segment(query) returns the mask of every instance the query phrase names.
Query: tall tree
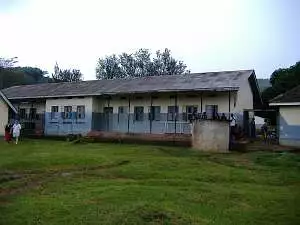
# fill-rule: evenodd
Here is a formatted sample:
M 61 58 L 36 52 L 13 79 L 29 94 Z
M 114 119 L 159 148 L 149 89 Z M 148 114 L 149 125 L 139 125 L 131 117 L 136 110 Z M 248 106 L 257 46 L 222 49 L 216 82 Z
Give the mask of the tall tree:
M 110 56 L 106 56 L 105 58 L 100 58 L 97 63 L 96 70 L 96 79 L 118 79 L 134 77 L 152 76 L 159 75 L 170 75 L 188 73 L 190 72 L 186 69 L 186 65 L 181 61 L 174 59 L 171 55 L 171 51 L 167 48 L 163 51 L 157 51 L 155 57 L 151 60 L 151 52 L 147 49 L 140 49 L 133 54 L 123 53 L 118 56 L 114 54 Z
M 269 87 L 263 91 L 262 95 L 264 102 L 268 103 L 269 101 L 278 95 L 283 93 L 299 85 L 300 85 L 300 61 L 294 65 L 288 68 L 281 68 L 276 70 L 271 74 L 270 79 L 271 87 Z
M 63 70 L 59 68 L 58 64 L 56 63 L 54 67 L 54 74 L 53 72 L 52 77 L 55 83 L 56 82 L 77 82 L 82 80 L 82 76 L 83 76 L 79 69 L 63 69 Z
M 17 58 L 18 59 L 17 57 L 7 58 L 1 58 L 0 56 L 0 68 L 8 68 L 16 66 L 14 65 L 18 62 Z

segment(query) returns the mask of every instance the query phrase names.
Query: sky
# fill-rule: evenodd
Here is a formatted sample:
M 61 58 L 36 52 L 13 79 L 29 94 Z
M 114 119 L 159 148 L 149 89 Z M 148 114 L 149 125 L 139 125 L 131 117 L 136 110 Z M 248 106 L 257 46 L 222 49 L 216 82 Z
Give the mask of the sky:
M 300 1 L 296 0 L 0 0 L 0 22 L 1 26 L 0 41 L 0 57 L 12 57 L 17 56 L 19 61 L 18 65 L 38 67 L 52 73 L 56 61 L 62 69 L 73 68 L 80 69 L 83 74 L 85 81 L 95 79 L 95 68 L 98 59 L 110 54 L 131 53 L 140 48 L 150 49 L 153 53 L 159 49 L 169 48 L 176 59 L 184 61 L 192 72 L 202 72 L 226 70 L 255 69 L 258 78 L 268 78 L 275 69 L 282 67 L 288 67 L 300 60 Z

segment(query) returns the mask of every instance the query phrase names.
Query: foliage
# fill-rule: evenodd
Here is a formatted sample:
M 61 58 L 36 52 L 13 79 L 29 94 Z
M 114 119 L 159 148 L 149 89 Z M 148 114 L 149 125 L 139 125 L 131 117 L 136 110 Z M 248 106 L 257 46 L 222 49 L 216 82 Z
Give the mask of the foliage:
M 118 56 L 114 54 L 98 60 L 96 68 L 96 79 L 121 79 L 135 77 L 151 76 L 160 75 L 172 75 L 176 74 L 191 73 L 185 68 L 187 67 L 184 63 L 173 58 L 170 50 L 166 48 L 162 53 L 160 50 L 157 51 L 155 57 L 151 60 L 151 52 L 147 49 L 140 49 L 133 54 L 123 53 Z
M 262 95 L 264 102 L 268 102 L 272 99 L 276 97 L 278 95 L 284 93 L 289 90 L 299 85 L 300 85 L 300 61 L 294 65 L 288 68 L 282 68 L 275 70 L 272 74 L 270 78 L 270 82 L 272 86 L 268 88 L 263 91 Z
M 55 83 L 56 82 L 77 82 L 82 80 L 82 76 L 83 76 L 79 69 L 63 69 L 63 70 L 59 68 L 57 62 L 54 68 L 54 74 L 53 72 L 52 77 Z
M 18 61 L 17 62 L 17 57 L 8 58 L 4 58 L 0 57 L 0 69 L 3 68 L 7 68 L 14 67 L 14 66 Z
M 235 224 L 246 225 L 269 224 L 299 224 L 299 211 L 300 197 L 299 193 L 300 165 L 300 155 L 291 153 L 263 152 L 220 154 L 199 153 L 186 148 L 111 144 L 89 144 L 77 145 L 59 141 L 23 140 L 18 146 L 0 142 L 0 181 L 0 224 L 144 224 L 220 224 L 224 225 Z
M 51 82 L 50 78 L 46 77 L 47 72 L 35 67 L 15 67 L 16 59 L 17 59 L 15 56 L 14 58 L 4 59 L 5 58 L 0 58 L 0 89 L 6 88 L 11 86 L 20 85 L 33 84 L 38 83 Z

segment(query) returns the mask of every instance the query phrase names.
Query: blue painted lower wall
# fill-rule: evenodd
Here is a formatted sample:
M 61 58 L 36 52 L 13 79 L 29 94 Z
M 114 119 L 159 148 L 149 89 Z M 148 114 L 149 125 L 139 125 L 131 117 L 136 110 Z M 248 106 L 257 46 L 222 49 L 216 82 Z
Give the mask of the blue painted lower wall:
M 47 112 L 46 114 L 45 112 L 45 129 L 44 131 L 45 135 L 59 135 L 76 134 L 80 134 L 84 135 L 88 133 L 91 129 L 92 114 L 88 113 L 86 114 L 84 119 L 76 119 L 73 115 L 71 119 L 63 119 L 60 115 L 62 114 L 58 114 L 55 118 L 55 119 L 51 118 L 51 113 Z
M 107 131 L 111 131 L 127 133 L 151 133 L 155 134 L 170 133 L 175 133 L 175 121 L 167 121 L 167 114 L 161 113 L 159 121 L 154 121 L 156 120 L 150 121 L 149 118 L 149 113 L 144 113 L 143 121 L 136 121 L 133 114 L 116 114 L 106 115 L 102 113 L 92 113 L 92 130 Z M 177 117 L 180 118 L 176 122 L 176 133 L 190 133 L 191 131 L 189 122 L 183 120 L 183 115 L 181 114 Z
M 300 147 L 300 125 L 288 125 L 284 118 L 282 117 L 280 117 L 280 126 L 279 143 L 282 145 L 296 147 Z
M 80 134 L 84 135 L 93 130 L 100 131 L 107 131 L 127 133 L 148 133 L 157 134 L 172 133 L 191 134 L 191 124 L 187 121 L 185 121 L 185 114 L 178 114 L 178 121 L 168 121 L 168 116 L 165 112 L 160 114 L 159 120 L 149 121 L 149 113 L 144 113 L 144 118 L 140 121 L 136 121 L 133 114 L 115 114 L 93 113 L 86 113 L 84 119 L 76 119 L 76 115 L 74 114 L 71 119 L 63 119 L 60 112 L 56 114 L 55 119 L 51 118 L 51 113 L 47 112 L 45 115 L 45 129 L 44 131 L 45 135 L 57 135 Z

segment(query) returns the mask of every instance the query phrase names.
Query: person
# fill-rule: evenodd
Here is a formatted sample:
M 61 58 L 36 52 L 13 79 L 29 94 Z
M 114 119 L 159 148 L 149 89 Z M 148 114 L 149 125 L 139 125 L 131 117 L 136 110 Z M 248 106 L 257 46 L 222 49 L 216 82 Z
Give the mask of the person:
M 264 123 L 261 128 L 261 129 L 263 136 L 264 142 L 266 143 L 267 142 L 268 134 L 268 128 L 267 121 L 266 119 Z
M 20 123 L 16 120 L 12 128 L 13 132 L 13 136 L 15 139 L 15 144 L 18 144 L 18 142 L 20 134 L 21 127 Z
M 231 113 L 230 118 L 230 137 L 229 146 L 231 147 L 229 147 L 231 150 L 234 140 L 235 142 L 236 132 L 236 119 L 233 113 Z
M 8 123 L 5 127 L 5 138 L 4 136 L 5 141 L 9 143 L 11 140 L 11 125 L 9 124 Z
M 253 117 L 250 122 L 250 137 L 253 139 L 257 138 L 256 137 L 256 129 L 255 122 L 255 118 Z

